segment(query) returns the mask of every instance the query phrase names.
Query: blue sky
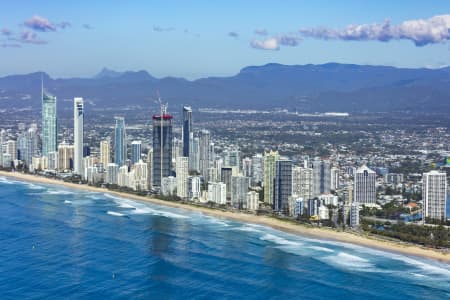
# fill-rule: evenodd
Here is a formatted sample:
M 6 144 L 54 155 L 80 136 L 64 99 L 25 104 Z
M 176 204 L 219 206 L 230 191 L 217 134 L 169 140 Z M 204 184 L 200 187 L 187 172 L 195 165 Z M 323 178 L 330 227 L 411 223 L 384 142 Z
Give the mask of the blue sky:
M 334 62 L 362 64 L 390 65 L 402 67 L 436 67 L 450 64 L 450 32 L 450 2 L 444 1 L 260 1 L 83 1 L 28 1 L 16 0 L 3 2 L 0 14 L 0 76 L 44 70 L 54 77 L 90 77 L 105 67 L 120 71 L 129 70 L 146 70 L 156 77 L 173 76 L 192 79 L 209 76 L 224 76 L 236 74 L 242 67 L 269 63 L 300 64 Z

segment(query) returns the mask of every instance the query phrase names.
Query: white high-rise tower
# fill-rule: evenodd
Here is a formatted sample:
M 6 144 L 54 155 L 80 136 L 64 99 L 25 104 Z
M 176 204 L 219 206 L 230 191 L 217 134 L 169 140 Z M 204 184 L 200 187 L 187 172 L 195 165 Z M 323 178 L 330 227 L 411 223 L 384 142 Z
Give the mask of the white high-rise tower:
M 446 173 L 435 171 L 431 171 L 423 174 L 423 210 L 424 216 L 432 219 L 439 220 L 446 220 L 446 206 L 447 188 L 447 184 Z
M 74 98 L 74 173 L 80 175 L 84 173 L 82 169 L 83 149 L 83 134 L 84 112 L 84 104 L 82 98 Z

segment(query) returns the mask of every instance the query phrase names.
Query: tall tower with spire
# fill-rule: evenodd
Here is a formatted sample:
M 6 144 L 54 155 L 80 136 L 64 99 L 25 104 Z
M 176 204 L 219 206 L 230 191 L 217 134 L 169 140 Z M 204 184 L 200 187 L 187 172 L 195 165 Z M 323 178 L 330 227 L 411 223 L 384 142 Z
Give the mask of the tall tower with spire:
M 172 153 L 172 116 L 167 113 L 167 104 L 162 104 L 159 99 L 160 107 L 160 115 L 153 115 L 153 185 L 156 186 L 161 187 L 162 178 L 165 177 L 170 176 L 171 171 Z
M 57 109 L 56 104 L 57 100 L 56 97 L 51 95 L 44 90 L 43 79 L 41 75 L 41 89 L 42 111 L 42 143 L 41 156 L 48 156 L 48 152 L 57 152 Z

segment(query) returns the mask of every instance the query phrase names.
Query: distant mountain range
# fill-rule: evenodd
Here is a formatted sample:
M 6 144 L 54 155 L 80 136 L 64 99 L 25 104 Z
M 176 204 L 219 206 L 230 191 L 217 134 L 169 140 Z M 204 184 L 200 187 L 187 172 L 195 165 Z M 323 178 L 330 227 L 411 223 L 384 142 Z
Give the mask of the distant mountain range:
M 38 72 L 24 75 L 13 75 L 0 78 L 0 108 L 15 107 L 25 107 L 40 108 L 40 94 L 41 76 L 43 76 L 46 89 L 60 100 L 71 99 L 76 96 L 84 97 L 92 105 L 99 107 L 123 107 L 133 105 L 150 105 L 150 98 L 154 98 L 158 90 L 164 100 L 169 102 L 171 107 L 187 104 L 197 107 L 222 108 L 285 108 L 302 112 L 324 112 L 328 111 L 363 112 L 409 111 L 416 112 L 450 112 L 450 68 L 432 69 L 413 69 L 378 66 L 330 63 L 319 65 L 289 65 L 273 64 L 245 67 L 236 75 L 229 77 L 209 77 L 191 81 L 174 77 L 156 78 L 145 71 L 116 72 L 105 68 L 92 78 L 53 79 L 45 73 Z M 66 109 L 72 109 L 69 104 Z

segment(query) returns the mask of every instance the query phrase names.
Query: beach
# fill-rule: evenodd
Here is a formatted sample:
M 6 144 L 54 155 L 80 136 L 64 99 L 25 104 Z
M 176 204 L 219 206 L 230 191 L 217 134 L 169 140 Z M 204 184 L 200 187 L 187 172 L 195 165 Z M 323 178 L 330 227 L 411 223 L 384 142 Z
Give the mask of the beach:
M 162 200 L 125 193 L 111 191 L 104 188 L 100 188 L 79 184 L 68 183 L 58 180 L 20 173 L 0 171 L 0 176 L 9 177 L 24 181 L 61 186 L 73 189 L 77 189 L 91 192 L 106 193 L 116 196 L 166 206 L 199 212 L 209 216 L 220 218 L 229 219 L 241 222 L 257 224 L 266 226 L 293 234 L 325 240 L 330 240 L 358 245 L 371 248 L 409 255 L 423 257 L 450 264 L 450 255 L 446 253 L 433 249 L 426 248 L 416 245 L 398 242 L 383 240 L 373 236 L 366 236 L 355 233 L 347 232 L 342 232 L 327 228 L 319 228 L 296 224 L 266 216 L 258 216 L 246 213 L 221 210 Z

